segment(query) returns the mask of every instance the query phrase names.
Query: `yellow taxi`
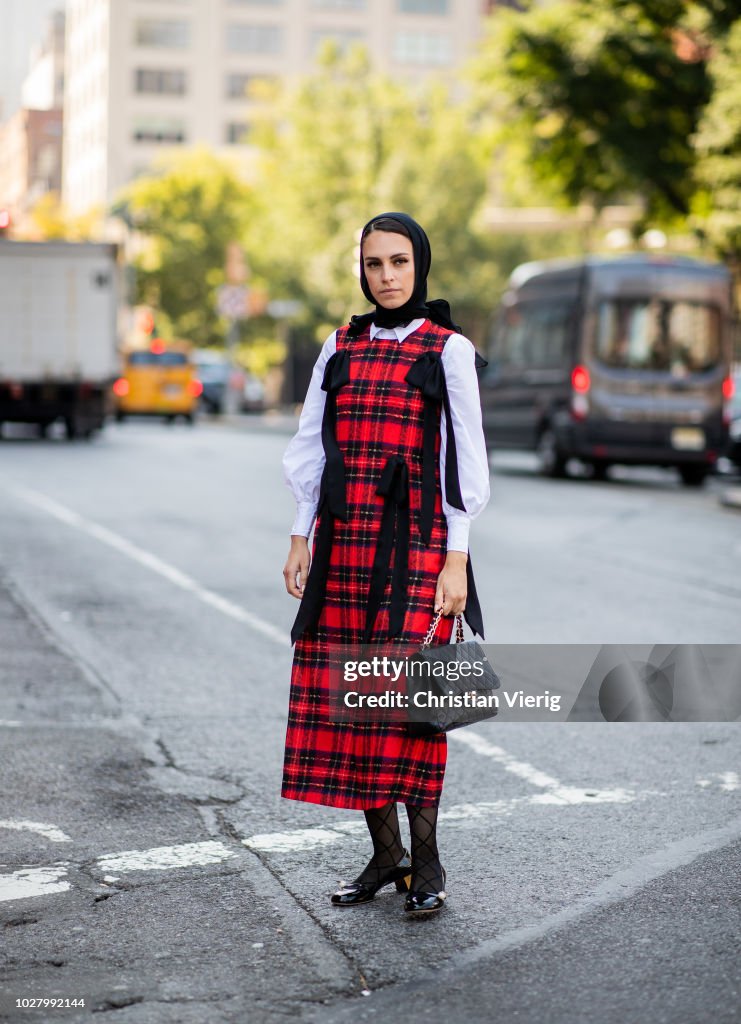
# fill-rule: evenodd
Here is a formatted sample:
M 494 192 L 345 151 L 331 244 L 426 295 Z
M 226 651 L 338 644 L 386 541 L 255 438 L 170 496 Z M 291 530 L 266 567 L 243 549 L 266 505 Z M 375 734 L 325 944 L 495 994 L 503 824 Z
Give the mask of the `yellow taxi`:
M 115 419 L 120 422 L 130 415 L 163 416 L 172 423 L 178 415 L 193 424 L 203 386 L 197 375 L 191 347 L 188 343 L 175 341 L 166 342 L 158 338 L 152 340 L 147 346 L 127 349 L 123 354 L 123 367 L 121 376 L 115 381 L 112 388 Z

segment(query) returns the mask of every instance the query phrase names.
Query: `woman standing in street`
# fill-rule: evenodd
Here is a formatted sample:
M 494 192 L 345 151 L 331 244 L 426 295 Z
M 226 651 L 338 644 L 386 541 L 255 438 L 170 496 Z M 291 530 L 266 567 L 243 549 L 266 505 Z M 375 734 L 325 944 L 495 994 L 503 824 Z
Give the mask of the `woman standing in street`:
M 426 299 L 431 254 L 426 232 L 405 213 L 386 213 L 370 220 L 361 233 L 361 288 L 374 309 L 329 336 L 316 362 L 297 430 L 283 457 L 284 476 L 298 503 L 284 575 L 287 592 L 302 600 L 291 635 L 295 643 L 282 789 L 283 797 L 364 811 L 374 855 L 357 878 L 332 896 L 332 904 L 345 907 L 368 902 L 387 883 L 406 893 L 404 910 L 413 915 L 436 912 L 445 900 L 445 873 L 438 855 L 436 827 L 447 754 L 445 733 L 412 738 L 404 722 L 332 721 L 329 703 L 329 647 L 392 640 L 419 647 L 437 610 L 444 615 L 433 642 L 449 643 L 455 615 L 463 612 L 470 627 L 483 638 L 483 625 L 468 550 L 469 525 L 489 501 L 489 477 L 476 370 L 483 362 L 452 320 L 447 301 Z M 405 803 L 411 834 L 411 857 L 402 843 L 396 804 Z M 315 516 L 317 520 L 312 557 L 307 543 Z

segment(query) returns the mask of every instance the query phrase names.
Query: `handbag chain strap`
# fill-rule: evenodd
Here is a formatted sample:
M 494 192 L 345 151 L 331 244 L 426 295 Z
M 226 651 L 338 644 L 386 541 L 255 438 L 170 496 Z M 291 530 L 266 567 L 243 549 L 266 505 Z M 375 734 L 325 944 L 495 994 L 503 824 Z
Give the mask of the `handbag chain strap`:
M 431 645 L 434 636 L 439 622 L 443 614 L 442 607 L 436 614 L 432 621 L 423 641 L 421 645 L 421 649 L 425 649 Z M 462 643 L 464 640 L 462 617 L 459 613 L 456 617 L 456 643 Z

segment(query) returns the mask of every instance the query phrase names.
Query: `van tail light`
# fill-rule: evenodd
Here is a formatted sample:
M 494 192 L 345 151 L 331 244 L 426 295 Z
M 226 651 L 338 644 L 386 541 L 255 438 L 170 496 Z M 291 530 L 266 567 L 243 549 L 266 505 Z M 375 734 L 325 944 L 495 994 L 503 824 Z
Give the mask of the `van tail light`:
M 735 383 L 733 377 L 729 376 L 723 380 L 722 388 L 723 404 L 723 422 L 726 426 L 730 425 L 732 418 L 732 402 L 735 392 Z
M 585 418 L 589 410 L 588 394 L 590 387 L 590 377 L 588 369 L 584 366 L 578 365 L 573 368 L 571 376 L 572 397 L 571 398 L 571 413 L 573 418 L 580 420 Z
M 590 378 L 588 369 L 582 365 L 578 365 L 573 369 L 571 377 L 572 389 L 578 393 L 588 393 L 590 386 Z
M 197 397 L 201 395 L 203 391 L 203 385 L 201 381 L 195 378 L 194 378 L 189 381 L 188 386 L 189 393 L 194 397 Z
M 123 377 L 119 377 L 114 383 L 112 387 L 114 394 L 118 397 L 126 396 L 129 392 L 129 381 Z

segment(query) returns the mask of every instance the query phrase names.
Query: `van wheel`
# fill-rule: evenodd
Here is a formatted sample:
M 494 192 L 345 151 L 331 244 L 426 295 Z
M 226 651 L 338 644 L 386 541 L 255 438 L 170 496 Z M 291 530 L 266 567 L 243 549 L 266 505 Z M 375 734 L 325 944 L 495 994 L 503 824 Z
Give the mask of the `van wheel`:
M 689 465 L 677 467 L 684 486 L 695 487 L 701 487 L 704 483 L 705 479 L 708 474 L 707 468 L 703 466 Z
M 567 475 L 566 470 L 567 458 L 558 447 L 556 436 L 551 427 L 546 427 L 539 436 L 536 449 L 539 473 L 550 478 L 562 478 Z

